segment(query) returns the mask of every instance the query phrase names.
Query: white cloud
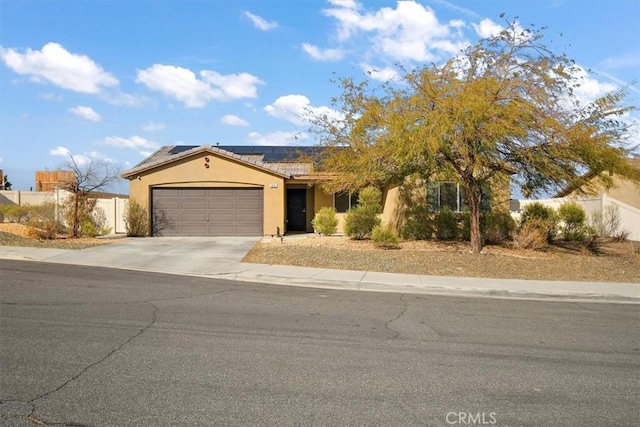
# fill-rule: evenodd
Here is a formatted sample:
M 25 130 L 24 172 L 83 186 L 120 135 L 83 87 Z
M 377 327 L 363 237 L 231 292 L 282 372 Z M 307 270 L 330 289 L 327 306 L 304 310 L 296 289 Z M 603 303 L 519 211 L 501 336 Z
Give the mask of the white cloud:
M 70 154 L 70 150 L 65 147 L 61 146 L 59 146 L 55 148 L 50 150 L 50 155 L 61 156 L 69 156 Z
M 213 100 L 223 101 L 244 98 L 255 98 L 257 94 L 257 85 L 263 83 L 258 77 L 246 73 L 223 75 L 213 71 L 204 70 L 200 72 L 201 79 L 189 69 L 168 65 L 156 64 L 145 70 L 138 70 L 136 82 L 145 84 L 149 89 L 163 93 L 180 101 L 187 107 L 194 108 L 203 107 L 209 102 Z
M 83 106 L 77 106 L 68 110 L 78 116 L 86 120 L 96 122 L 100 122 L 102 119 L 101 115 L 94 111 L 91 107 Z
M 320 50 L 317 46 L 306 43 L 303 43 L 302 46 L 303 50 L 312 58 L 316 60 L 323 61 L 336 61 L 342 59 L 344 56 L 344 51 L 340 49 L 328 49 Z
M 273 145 L 283 146 L 284 145 L 293 145 L 308 139 L 309 135 L 303 132 L 290 132 L 278 131 L 273 133 L 262 134 L 255 132 L 250 132 L 249 137 L 253 143 L 264 146 Z
M 241 126 L 245 127 L 249 126 L 249 123 L 245 120 L 237 116 L 228 114 L 222 117 L 221 122 L 228 125 L 235 126 Z
M 353 0 L 328 0 L 329 3 L 333 5 L 341 8 L 352 9 L 359 9 L 360 5 L 357 1 Z
M 166 124 L 161 122 L 148 122 L 142 126 L 142 130 L 146 132 L 154 132 L 161 131 L 165 129 L 166 129 Z
M 158 144 L 145 138 L 138 136 L 134 136 L 127 138 L 119 137 L 115 136 L 107 137 L 103 142 L 104 145 L 121 148 L 129 148 L 134 150 L 147 149 L 154 149 L 158 148 Z
M 342 117 L 341 113 L 326 106 L 315 107 L 311 106 L 310 101 L 305 95 L 287 95 L 278 98 L 274 103 L 263 108 L 270 116 L 282 119 L 299 126 L 309 124 L 309 118 L 315 116 L 326 116 L 330 118 L 340 119 Z
M 18 74 L 30 76 L 33 81 L 39 82 L 48 81 L 62 88 L 72 90 L 77 92 L 94 94 L 98 93 L 105 87 L 113 87 L 119 84 L 117 79 L 105 71 L 97 64 L 87 56 L 70 53 L 62 45 L 55 43 L 47 43 L 40 51 L 27 49 L 24 55 L 13 49 L 7 49 L 0 47 L 0 57 L 6 65 Z
M 391 81 L 397 81 L 401 80 L 401 76 L 395 68 L 389 67 L 376 67 L 369 64 L 364 63 L 360 65 L 363 71 L 369 75 L 372 79 L 384 82 Z
M 63 146 L 59 146 L 55 148 L 50 150 L 49 154 L 53 156 L 58 156 L 65 157 L 68 161 L 71 157 L 75 163 L 79 166 L 84 166 L 90 163 L 94 160 L 98 160 L 113 161 L 107 157 L 103 154 L 95 151 L 87 153 L 82 154 L 78 154 L 72 155 L 70 150 Z
M 204 70 L 200 73 L 206 82 L 219 88 L 222 92 L 224 100 L 229 100 L 245 98 L 257 98 L 257 84 L 263 84 L 264 82 L 257 77 L 247 73 L 223 75 L 213 71 Z
M 59 95 L 52 93 L 45 93 L 40 95 L 39 94 L 40 98 L 50 101 L 62 101 L 63 99 L 63 97 Z
M 625 54 L 625 55 L 614 57 L 610 57 L 601 62 L 601 65 L 607 68 L 612 69 L 622 69 L 627 68 L 640 67 L 640 55 L 636 54 Z
M 274 21 L 268 22 L 263 18 L 247 11 L 245 11 L 244 14 L 247 18 L 249 18 L 255 27 L 263 31 L 268 31 L 277 28 L 278 24 Z
M 613 83 L 602 82 L 590 76 L 588 72 L 583 68 L 577 65 L 574 69 L 573 77 L 579 79 L 579 86 L 574 89 L 573 94 L 579 103 L 580 106 L 585 106 L 599 98 L 611 92 L 618 90 L 619 86 Z M 568 108 L 572 110 L 573 106 L 568 98 L 563 104 Z
M 458 30 L 460 23 L 455 21 L 449 24 L 443 24 L 439 22 L 433 10 L 429 7 L 412 0 L 398 1 L 396 8 L 384 7 L 374 12 L 360 12 L 353 2 L 344 3 L 335 1 L 331 2 L 335 7 L 323 10 L 325 15 L 335 19 L 338 24 L 337 38 L 341 41 L 346 41 L 358 34 L 363 34 L 370 37 L 370 42 L 377 54 L 381 54 L 393 60 L 428 61 L 434 61 L 443 55 L 449 55 L 457 53 L 468 44 L 461 37 Z
M 113 105 L 134 107 L 138 107 L 142 105 L 147 101 L 145 98 L 117 91 L 113 93 L 103 93 L 100 95 L 101 99 L 108 103 Z
M 474 18 L 479 18 L 479 15 L 475 12 L 473 10 L 464 8 L 444 0 L 430 0 L 434 3 L 438 4 L 447 8 L 466 15 L 470 16 Z
M 489 18 L 485 18 L 478 24 L 473 23 L 472 25 L 478 35 L 482 38 L 486 38 L 493 37 L 497 35 L 504 29 L 501 25 L 497 24 L 490 19 Z

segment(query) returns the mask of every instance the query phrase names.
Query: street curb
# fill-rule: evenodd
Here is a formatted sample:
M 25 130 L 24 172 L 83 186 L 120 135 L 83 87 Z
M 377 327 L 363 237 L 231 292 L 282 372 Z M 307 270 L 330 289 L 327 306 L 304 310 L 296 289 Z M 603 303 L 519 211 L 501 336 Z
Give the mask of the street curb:
M 391 285 L 372 282 L 336 281 L 327 281 L 308 279 L 293 279 L 262 275 L 249 275 L 237 274 L 217 274 L 205 276 L 211 278 L 244 282 L 262 283 L 271 285 L 338 290 L 372 292 L 416 294 L 439 296 L 505 299 L 550 301 L 559 302 L 576 302 L 630 304 L 640 304 L 640 298 L 636 298 L 612 294 L 598 293 L 587 294 L 577 293 L 561 293 L 557 294 L 541 292 L 517 291 L 501 289 L 468 288 L 457 286 L 448 287 L 441 286 Z
M 106 266 L 98 264 L 35 258 L 22 254 L 12 254 L 2 253 L 0 259 L 40 262 L 90 267 L 107 268 L 144 272 L 224 280 L 249 283 L 248 282 L 270 285 L 365 292 L 375 292 L 415 294 L 438 296 L 504 299 L 557 302 L 605 303 L 626 304 L 640 304 L 640 293 L 638 297 L 607 293 L 592 293 L 566 292 L 556 293 L 544 291 L 518 290 L 496 287 L 451 286 L 428 284 L 413 284 L 385 283 L 362 280 L 327 280 L 298 277 L 288 277 L 265 275 L 254 271 L 262 266 L 257 264 L 255 269 L 249 269 L 241 272 L 219 273 L 197 273 L 182 271 L 170 271 L 140 267 L 114 266 Z M 438 281 L 448 279 L 443 277 L 434 276 Z M 468 280 L 473 278 L 460 278 Z M 363 276 L 368 272 L 362 272 Z

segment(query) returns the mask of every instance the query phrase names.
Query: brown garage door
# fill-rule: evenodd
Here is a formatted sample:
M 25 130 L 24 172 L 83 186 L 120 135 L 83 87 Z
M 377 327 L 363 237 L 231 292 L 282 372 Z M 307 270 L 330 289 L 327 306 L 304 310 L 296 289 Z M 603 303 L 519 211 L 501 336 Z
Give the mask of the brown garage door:
M 153 235 L 160 236 L 232 236 L 236 235 L 253 236 L 263 235 L 263 190 L 259 188 L 156 188 L 152 190 L 153 230 Z

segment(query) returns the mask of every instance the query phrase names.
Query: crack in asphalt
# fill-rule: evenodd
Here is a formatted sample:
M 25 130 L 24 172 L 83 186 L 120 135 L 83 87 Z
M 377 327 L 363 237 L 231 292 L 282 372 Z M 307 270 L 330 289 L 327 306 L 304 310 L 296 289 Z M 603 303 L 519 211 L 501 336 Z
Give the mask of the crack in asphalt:
M 99 360 L 87 366 L 72 377 L 59 386 L 28 401 L 17 401 L 31 405 L 31 411 L 25 418 L 37 424 L 44 425 L 84 426 L 87 426 L 84 424 L 66 423 L 49 423 L 34 416 L 36 410 L 36 406 L 35 402 L 59 391 L 79 378 L 93 368 L 103 363 L 113 355 L 124 348 L 128 344 L 148 330 L 155 324 L 159 308 L 153 304 L 149 303 L 153 308 L 152 318 L 149 323 L 112 350 Z
M 405 302 L 403 299 L 405 295 L 401 294 L 399 299 L 403 305 L 402 309 L 398 315 L 391 319 L 387 321 L 384 325 L 385 329 L 393 333 L 394 335 L 381 341 L 383 343 L 395 339 L 400 336 L 400 332 L 390 327 L 391 323 L 397 321 L 400 317 L 404 315 L 407 310 L 409 306 L 409 303 Z

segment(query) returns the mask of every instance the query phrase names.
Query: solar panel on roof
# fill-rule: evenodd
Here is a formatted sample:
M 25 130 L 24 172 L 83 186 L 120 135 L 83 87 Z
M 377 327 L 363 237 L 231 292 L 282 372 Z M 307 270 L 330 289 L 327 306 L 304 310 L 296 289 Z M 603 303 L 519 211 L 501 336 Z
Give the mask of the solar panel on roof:
M 175 155 L 192 149 L 197 147 L 199 146 L 193 145 L 179 145 L 181 146 L 176 146 L 172 148 L 169 152 L 169 154 Z
M 221 149 L 232 152 L 233 153 L 242 155 L 243 154 L 252 154 L 253 152 L 253 148 L 255 147 L 249 146 L 220 146 Z
M 268 162 L 277 162 L 282 161 L 287 159 L 287 157 L 286 153 L 266 153 L 265 155 L 264 153 L 263 161 Z

